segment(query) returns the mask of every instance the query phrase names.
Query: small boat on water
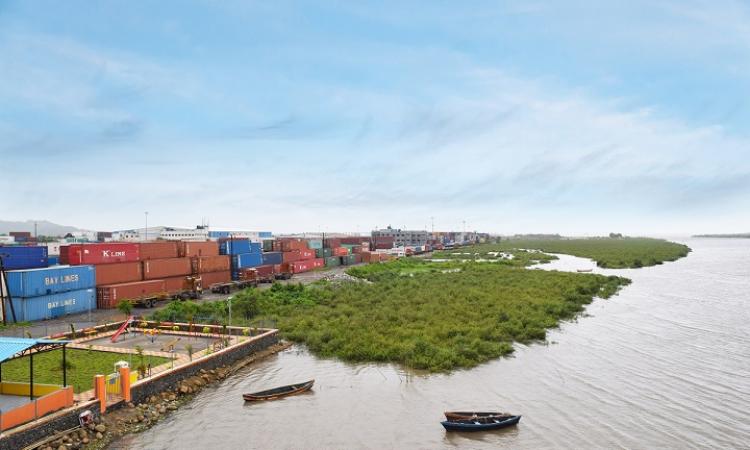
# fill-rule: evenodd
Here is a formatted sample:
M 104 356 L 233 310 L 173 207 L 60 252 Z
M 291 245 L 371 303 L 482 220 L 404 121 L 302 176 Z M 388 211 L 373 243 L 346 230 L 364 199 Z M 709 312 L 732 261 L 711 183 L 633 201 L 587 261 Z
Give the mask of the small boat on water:
M 447 431 L 486 431 L 499 429 L 515 425 L 521 420 L 521 415 L 516 416 L 502 417 L 487 416 L 489 417 L 479 417 L 471 419 L 449 420 L 440 422 Z
M 253 393 L 243 394 L 243 399 L 246 401 L 256 401 L 273 400 L 298 394 L 310 390 L 314 383 L 314 379 L 306 382 L 289 385 Z
M 590 268 L 588 269 L 577 269 L 577 272 L 582 273 L 588 273 L 593 271 L 594 270 Z
M 481 417 L 497 417 L 506 418 L 512 416 L 511 414 L 503 412 L 487 412 L 465 411 L 445 411 L 445 416 L 448 421 L 455 420 L 463 420 L 476 418 Z

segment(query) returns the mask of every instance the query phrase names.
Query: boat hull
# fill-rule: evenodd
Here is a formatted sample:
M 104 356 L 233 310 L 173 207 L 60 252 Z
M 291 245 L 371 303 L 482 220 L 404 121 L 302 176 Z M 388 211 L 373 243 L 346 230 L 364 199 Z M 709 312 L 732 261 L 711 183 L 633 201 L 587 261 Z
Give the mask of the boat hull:
M 463 420 L 475 418 L 496 417 L 505 418 L 513 416 L 509 413 L 494 411 L 495 412 L 486 411 L 488 412 L 470 411 L 445 411 L 445 416 L 448 421 L 457 420 Z
M 467 420 L 462 420 L 446 421 L 440 422 L 447 431 L 458 431 L 469 432 L 488 431 L 500 429 L 516 425 L 520 420 L 521 416 L 510 416 L 512 417 L 502 419 L 490 417 Z
M 310 390 L 314 383 L 314 379 L 306 382 L 284 386 L 268 390 L 256 392 L 255 393 L 243 394 L 243 399 L 246 401 L 261 401 L 274 400 L 302 393 Z

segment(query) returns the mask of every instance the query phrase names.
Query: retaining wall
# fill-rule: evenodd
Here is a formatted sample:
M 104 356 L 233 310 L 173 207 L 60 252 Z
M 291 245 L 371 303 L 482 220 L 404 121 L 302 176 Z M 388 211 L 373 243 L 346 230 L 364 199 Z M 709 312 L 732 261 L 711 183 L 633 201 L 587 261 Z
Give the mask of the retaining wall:
M 42 418 L 38 423 L 22 426 L 0 435 L 0 450 L 16 450 L 21 449 L 40 440 L 59 432 L 64 431 L 79 425 L 79 414 L 85 410 L 89 410 L 96 415 L 100 415 L 99 402 L 97 401 L 83 403 L 74 409 L 71 409 Z

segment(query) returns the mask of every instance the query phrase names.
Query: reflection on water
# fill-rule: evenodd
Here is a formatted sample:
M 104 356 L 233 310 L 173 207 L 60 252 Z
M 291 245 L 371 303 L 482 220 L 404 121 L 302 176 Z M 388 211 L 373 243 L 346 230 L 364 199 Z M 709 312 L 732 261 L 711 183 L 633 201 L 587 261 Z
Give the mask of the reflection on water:
M 598 273 L 624 275 L 634 280 L 618 296 L 590 304 L 586 315 L 549 332 L 548 345 L 516 346 L 516 354 L 472 369 L 437 375 L 414 375 L 391 365 L 349 365 L 336 360 L 317 359 L 299 346 L 262 361 L 198 395 L 195 400 L 152 429 L 117 443 L 117 448 L 150 449 L 221 448 L 515 448 L 748 448 L 750 435 L 750 240 L 697 239 L 685 241 L 694 250 L 688 258 L 656 267 L 633 270 L 593 270 Z M 524 415 L 518 427 L 487 433 L 446 433 L 439 423 L 444 409 L 500 409 Z M 316 378 L 315 388 L 308 394 L 268 403 L 244 404 L 240 394 L 310 379 Z M 563 255 L 543 269 L 572 270 L 594 267 L 590 261 Z

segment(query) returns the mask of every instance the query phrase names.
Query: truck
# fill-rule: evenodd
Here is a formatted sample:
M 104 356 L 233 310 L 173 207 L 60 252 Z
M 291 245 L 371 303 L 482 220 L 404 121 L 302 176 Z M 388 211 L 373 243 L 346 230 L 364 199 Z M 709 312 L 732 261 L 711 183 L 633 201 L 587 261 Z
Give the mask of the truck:
M 240 276 L 240 279 L 212 284 L 210 287 L 212 293 L 228 294 L 234 290 L 240 290 L 252 287 L 258 287 L 259 279 L 256 269 L 243 269 L 239 272 Z
M 118 303 L 123 300 L 127 300 L 134 305 L 151 308 L 159 301 L 173 299 L 179 299 L 183 300 L 200 298 L 203 292 L 201 276 L 187 276 L 185 277 L 175 277 L 171 278 L 97 286 L 97 307 L 103 309 L 116 308 Z

